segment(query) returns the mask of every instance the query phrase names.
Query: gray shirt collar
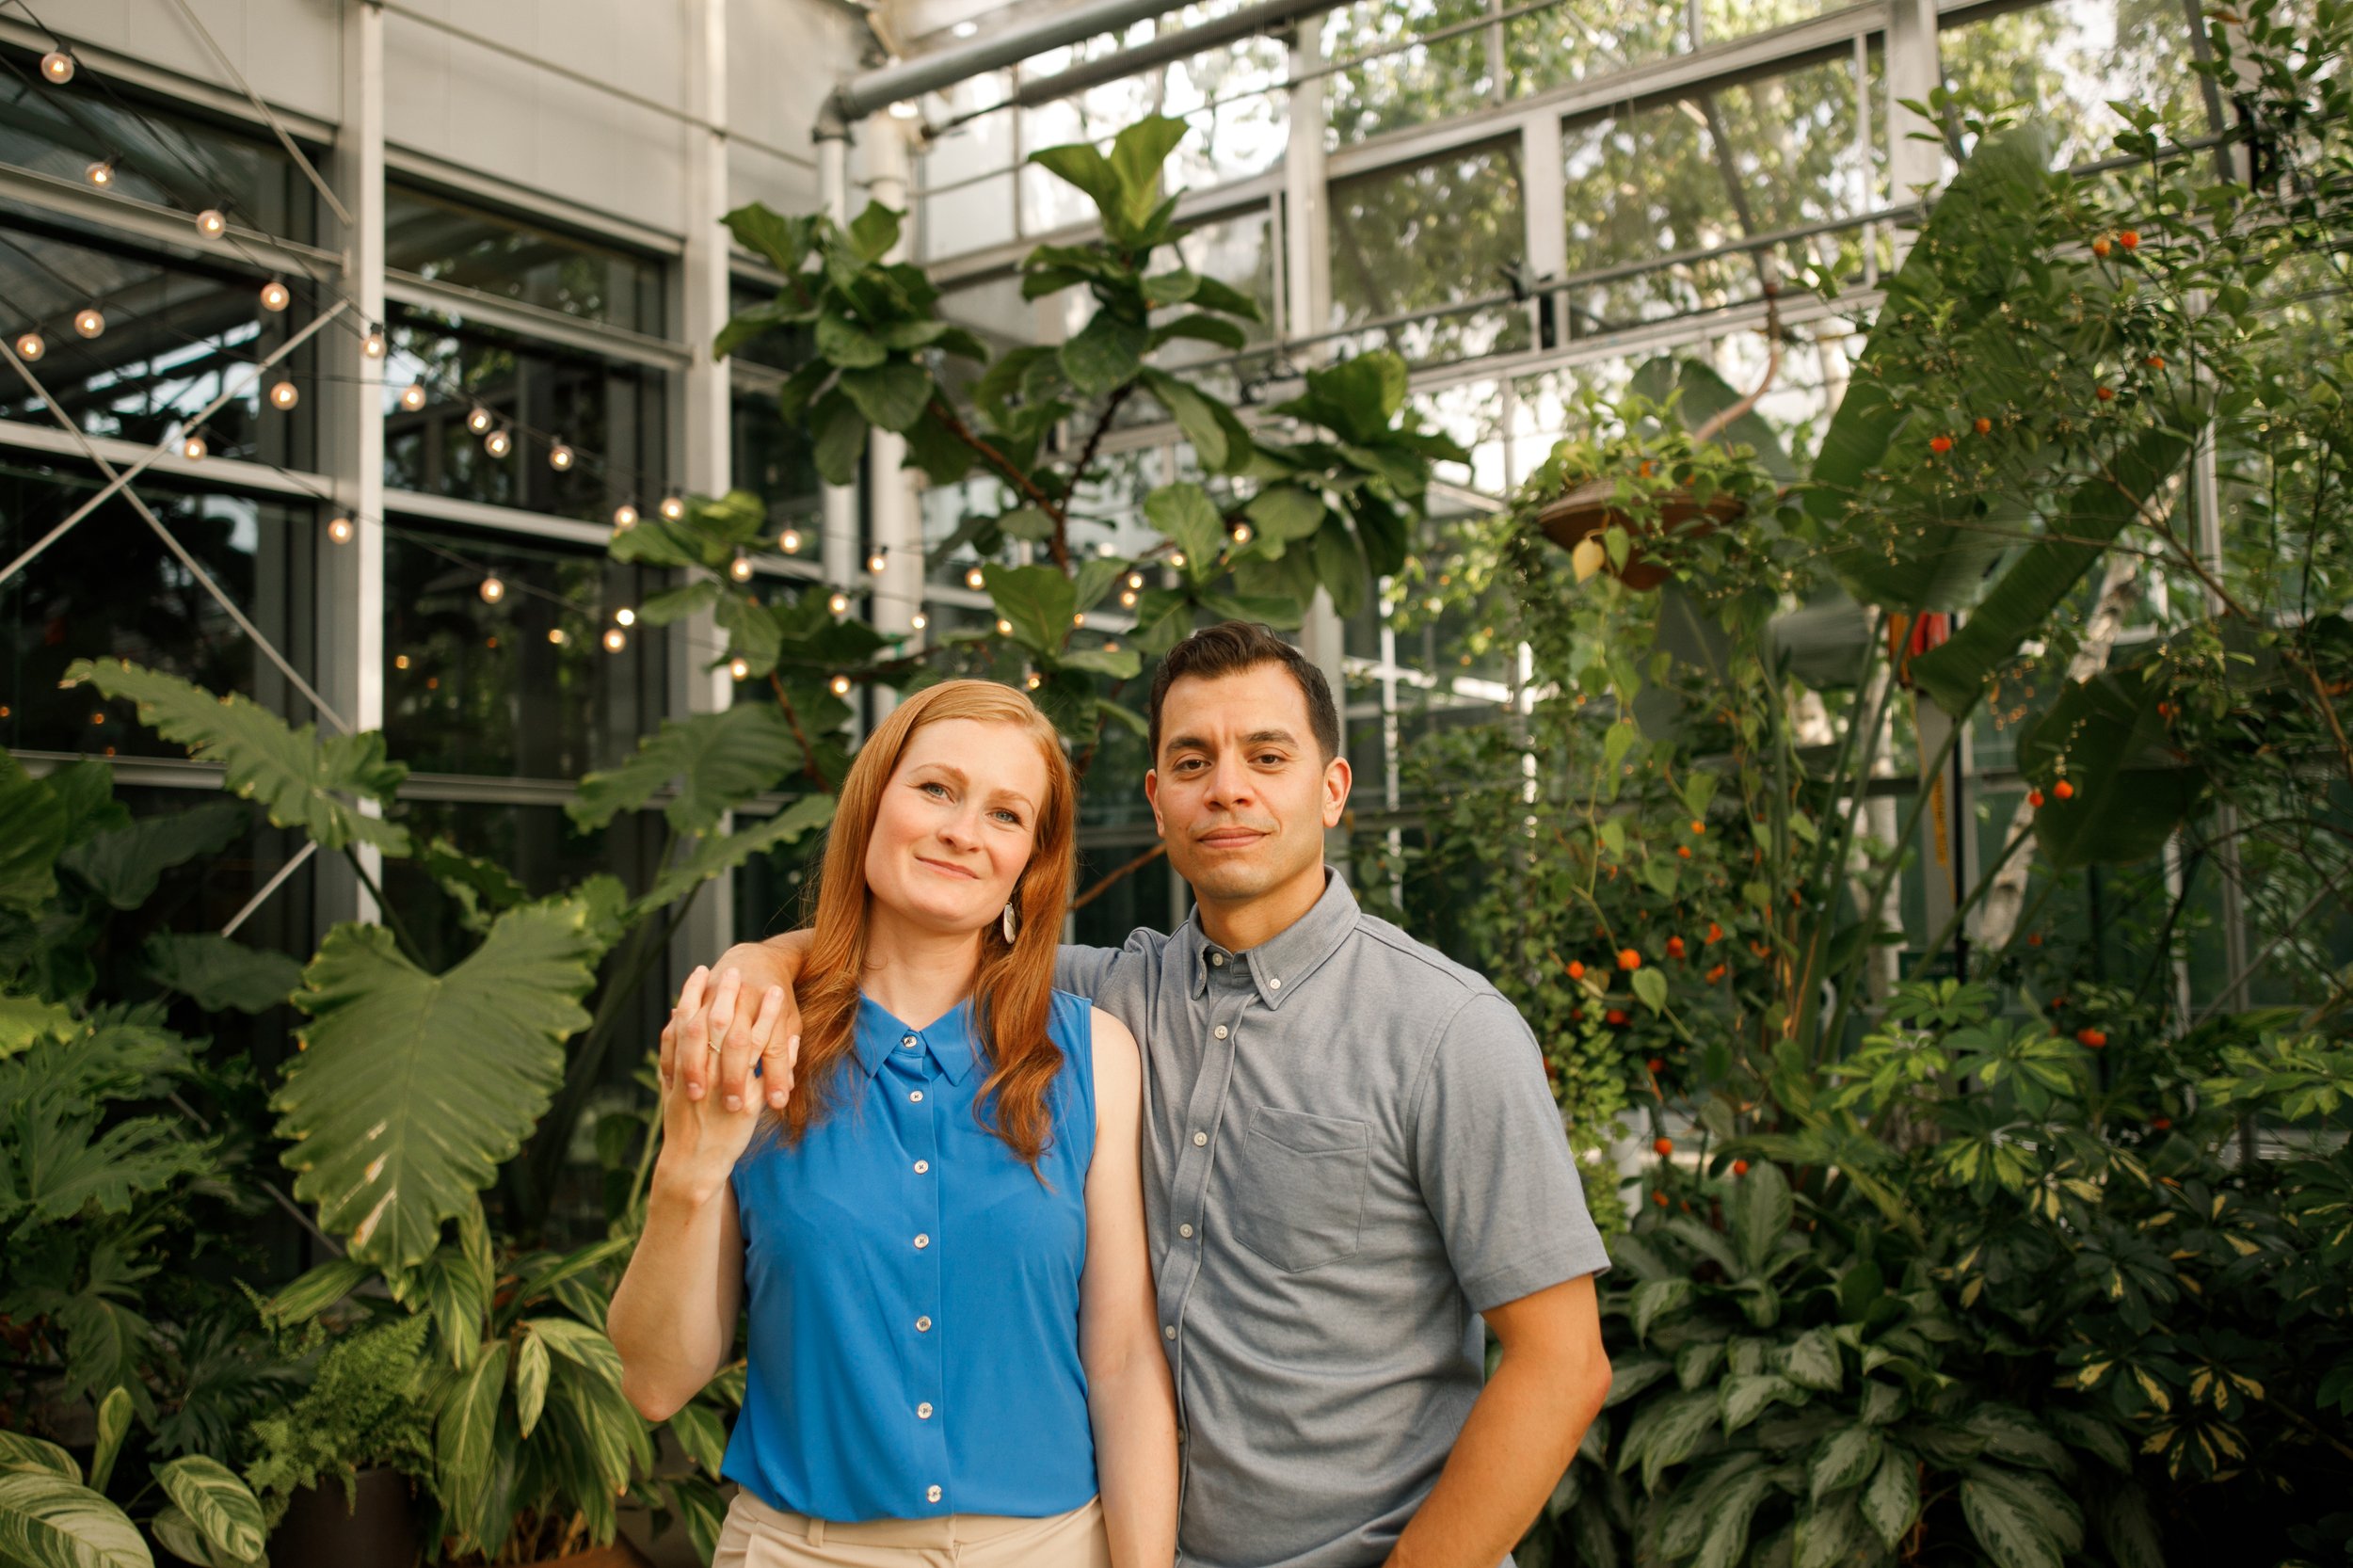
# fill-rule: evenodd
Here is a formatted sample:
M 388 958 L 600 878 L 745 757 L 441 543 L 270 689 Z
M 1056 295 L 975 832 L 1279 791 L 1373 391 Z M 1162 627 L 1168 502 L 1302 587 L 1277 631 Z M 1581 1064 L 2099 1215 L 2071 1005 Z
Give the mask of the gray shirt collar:
M 1197 999 L 1207 991 L 1214 969 L 1226 967 L 1211 963 L 1214 956 L 1245 965 L 1262 1005 L 1275 1011 L 1321 966 L 1356 927 L 1360 911 L 1352 890 L 1333 869 L 1326 865 L 1324 892 L 1303 917 L 1266 941 L 1239 954 L 1211 943 L 1200 930 L 1197 912 L 1181 926 L 1173 939 L 1182 945 L 1189 992 Z

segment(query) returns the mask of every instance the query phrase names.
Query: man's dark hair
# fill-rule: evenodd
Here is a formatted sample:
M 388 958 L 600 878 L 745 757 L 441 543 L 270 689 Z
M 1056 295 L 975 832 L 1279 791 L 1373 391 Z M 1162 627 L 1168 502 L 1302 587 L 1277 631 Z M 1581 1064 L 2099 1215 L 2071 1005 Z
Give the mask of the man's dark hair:
M 1340 754 L 1340 727 L 1333 696 L 1323 674 L 1298 649 L 1263 624 L 1230 620 L 1196 631 L 1176 645 L 1161 660 L 1155 674 L 1149 695 L 1149 740 L 1153 766 L 1158 766 L 1162 704 L 1170 684 L 1181 678 L 1215 679 L 1241 673 L 1267 664 L 1280 664 L 1298 682 L 1306 702 L 1311 728 L 1322 760 L 1328 763 Z

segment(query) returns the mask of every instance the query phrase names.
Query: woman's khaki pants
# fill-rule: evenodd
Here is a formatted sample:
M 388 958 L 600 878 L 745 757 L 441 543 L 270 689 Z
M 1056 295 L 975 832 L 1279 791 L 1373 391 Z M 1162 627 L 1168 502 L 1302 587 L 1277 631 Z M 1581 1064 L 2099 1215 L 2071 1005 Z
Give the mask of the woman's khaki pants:
M 833 1523 L 774 1509 L 740 1488 L 731 1505 L 715 1549 L 712 1568 L 1110 1568 L 1111 1559 L 1099 1498 L 1062 1515 L 1039 1518 L 965 1514 L 925 1519 Z

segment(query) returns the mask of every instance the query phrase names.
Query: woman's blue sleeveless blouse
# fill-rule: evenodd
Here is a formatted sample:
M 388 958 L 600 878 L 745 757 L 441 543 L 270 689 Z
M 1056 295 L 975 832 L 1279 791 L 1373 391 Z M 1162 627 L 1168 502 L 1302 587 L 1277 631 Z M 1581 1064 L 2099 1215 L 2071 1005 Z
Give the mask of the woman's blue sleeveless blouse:
M 1042 1518 L 1082 1507 L 1098 1490 L 1077 1321 L 1085 1243 L 1084 1185 L 1096 1138 L 1091 1005 L 1082 998 L 1054 993 L 1048 1032 L 1066 1059 L 1049 1092 L 1054 1133 L 1035 1175 L 973 1116 L 974 1098 L 989 1071 L 971 1032 L 968 1002 L 924 1030 L 912 1030 L 863 999 L 835 1111 L 795 1144 L 762 1136 L 731 1176 L 741 1216 L 750 1336 L 744 1400 L 721 1471 L 773 1507 L 835 1522 L 981 1513 Z

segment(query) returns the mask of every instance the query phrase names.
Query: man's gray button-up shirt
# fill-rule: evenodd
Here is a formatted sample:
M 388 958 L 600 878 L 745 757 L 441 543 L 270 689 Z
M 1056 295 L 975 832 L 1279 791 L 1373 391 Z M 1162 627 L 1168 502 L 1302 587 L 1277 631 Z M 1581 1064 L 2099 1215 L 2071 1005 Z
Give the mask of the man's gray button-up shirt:
M 1607 1267 L 1534 1039 L 1513 1008 L 1484 980 L 1360 910 L 1346 885 L 1329 873 L 1324 894 L 1302 920 L 1243 953 L 1220 950 L 1190 920 L 1172 936 L 1139 930 L 1122 950 L 1064 949 L 1057 981 L 1126 1021 L 1144 1047 L 1146 1210 L 1164 1343 L 1176 1380 L 1186 1458 L 1179 1561 L 1206 1568 L 1368 1568 L 1380 1562 L 1434 1482 L 1483 1382 L 1481 1311 Z

